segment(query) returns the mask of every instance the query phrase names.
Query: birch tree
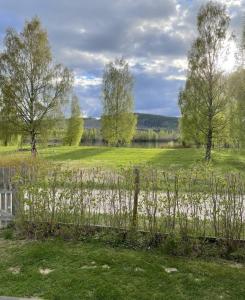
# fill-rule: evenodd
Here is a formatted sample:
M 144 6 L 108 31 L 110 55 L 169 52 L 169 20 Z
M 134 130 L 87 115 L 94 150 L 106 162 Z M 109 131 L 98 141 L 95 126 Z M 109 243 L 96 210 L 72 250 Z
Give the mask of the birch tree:
M 228 35 L 228 28 L 230 19 L 226 12 L 225 6 L 219 3 L 210 1 L 200 9 L 197 19 L 197 24 L 198 36 L 193 44 L 188 57 L 189 64 L 184 96 L 188 93 L 188 97 L 182 97 L 181 94 L 179 103 L 182 114 L 183 124 L 185 119 L 191 119 L 192 129 L 198 131 L 198 134 L 204 142 L 205 146 L 205 160 L 209 161 L 211 158 L 211 151 L 214 137 L 221 134 L 226 124 L 225 117 L 225 113 L 227 102 L 224 85 L 225 83 L 220 63 L 220 57 L 225 53 L 226 43 Z M 188 122 L 186 122 L 187 127 L 182 130 L 188 130 Z
M 82 117 L 78 99 L 75 95 L 72 97 L 71 106 L 71 115 L 68 121 L 68 125 L 67 132 L 65 139 L 65 144 L 69 145 L 70 146 L 78 146 L 80 143 L 82 138 L 83 132 L 83 119 Z
M 128 63 L 123 59 L 117 59 L 113 62 L 111 62 L 106 66 L 103 78 L 102 91 L 103 114 L 102 119 L 102 135 L 104 140 L 110 144 L 115 145 L 129 144 L 133 138 L 135 131 L 137 119 L 133 112 L 134 103 L 133 92 L 133 78 L 130 73 Z
M 37 137 L 45 117 L 64 103 L 72 82 L 72 75 L 68 69 L 59 64 L 54 64 L 52 60 L 52 55 L 48 39 L 47 33 L 42 27 L 39 19 L 34 17 L 30 22 L 26 22 L 23 31 L 19 33 L 12 29 L 8 29 L 4 41 L 4 49 L 0 55 L 0 85 L 4 107 L 12 111 L 10 115 L 15 115 L 10 120 L 17 129 L 30 137 L 31 147 L 31 152 L 35 157 L 37 150 Z

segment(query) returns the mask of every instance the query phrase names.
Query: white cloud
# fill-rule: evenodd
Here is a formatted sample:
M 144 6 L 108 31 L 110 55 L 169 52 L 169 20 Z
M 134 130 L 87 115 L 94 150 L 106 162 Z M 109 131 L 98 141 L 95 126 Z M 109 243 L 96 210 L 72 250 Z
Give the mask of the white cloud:
M 87 88 L 91 88 L 92 87 L 101 85 L 102 81 L 102 78 L 98 77 L 90 77 L 85 75 L 79 76 L 80 75 L 75 75 L 75 78 L 74 83 L 75 87 Z
M 85 68 L 95 68 L 95 66 L 98 68 L 103 68 L 105 64 L 107 64 L 110 60 L 110 56 L 102 53 L 94 53 L 86 51 L 84 51 L 76 49 L 64 48 L 62 51 L 61 55 L 63 59 L 64 63 L 68 62 L 68 65 L 71 65 L 75 70 L 78 69 L 82 71 L 83 66 Z
M 186 71 L 188 67 L 188 62 L 186 56 L 185 58 L 175 59 L 173 59 L 172 64 L 172 66 L 177 67 L 175 68 L 179 69 L 179 72 Z
M 187 60 L 187 53 L 196 35 L 196 16 L 200 5 L 205 4 L 208 0 L 96 0 L 75 0 L 71 1 L 63 0 L 21 0 L 21 6 L 18 0 L 0 1 L 0 36 L 3 37 L 8 26 L 14 26 L 18 31 L 22 28 L 25 19 L 30 20 L 33 16 L 38 15 L 48 32 L 51 46 L 57 62 L 62 63 L 72 69 L 75 73 L 75 91 L 81 100 L 81 106 L 88 115 L 99 115 L 101 110 L 100 98 L 100 90 L 101 78 L 104 66 L 116 57 L 124 56 L 128 60 L 135 78 L 135 90 L 136 110 L 140 109 L 142 104 L 147 111 L 176 115 L 178 111 L 177 100 L 179 88 L 183 83 L 188 65 Z M 217 0 L 227 5 L 227 9 L 231 17 L 231 30 L 240 35 L 245 5 L 245 0 Z M 226 69 L 231 69 L 235 59 L 231 56 L 223 62 Z
M 238 49 L 236 44 L 235 41 L 231 40 L 233 41 L 226 41 L 225 46 L 226 51 L 221 55 L 218 62 L 222 71 L 226 72 L 224 73 L 229 73 L 233 71 L 234 70 L 236 66 L 237 58 L 236 56 L 238 52 Z
M 236 6 L 239 7 L 241 7 L 244 2 L 242 1 L 244 0 L 222 0 L 220 1 L 228 7 L 228 8 Z
M 168 80 L 174 80 L 185 81 L 186 80 L 186 76 L 182 75 L 168 75 L 170 76 L 166 76 L 165 79 Z

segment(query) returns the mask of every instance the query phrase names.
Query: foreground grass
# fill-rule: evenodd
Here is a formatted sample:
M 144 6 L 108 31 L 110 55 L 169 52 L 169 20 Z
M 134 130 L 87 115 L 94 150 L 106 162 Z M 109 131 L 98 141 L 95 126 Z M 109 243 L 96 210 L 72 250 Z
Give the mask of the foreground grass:
M 38 297 L 45 299 L 126 299 L 244 299 L 245 291 L 245 267 L 225 262 L 208 262 L 201 260 L 169 257 L 153 252 L 138 251 L 107 247 L 97 243 L 91 243 L 52 241 L 39 242 L 35 241 L 10 241 L 0 240 L 0 295 Z M 178 271 L 169 274 L 165 272 L 164 267 L 177 268 Z M 39 268 L 53 270 L 48 275 L 40 274 Z
M 164 149 L 154 148 L 150 149 L 146 148 L 136 148 L 96 147 L 89 147 L 85 146 L 81 147 L 63 147 L 55 147 L 39 149 L 39 157 L 73 167 L 87 166 L 92 167 L 105 167 L 112 168 L 123 167 L 133 165 L 147 165 L 165 168 L 188 168 L 197 163 L 203 161 L 204 149 Z M 213 153 L 213 157 L 212 164 L 218 169 L 222 171 L 236 171 L 245 172 L 245 151 L 225 150 L 215 150 Z M 15 147 L 0 147 L 0 162 L 4 163 L 8 160 L 22 159 L 30 156 L 30 152 L 17 152 Z

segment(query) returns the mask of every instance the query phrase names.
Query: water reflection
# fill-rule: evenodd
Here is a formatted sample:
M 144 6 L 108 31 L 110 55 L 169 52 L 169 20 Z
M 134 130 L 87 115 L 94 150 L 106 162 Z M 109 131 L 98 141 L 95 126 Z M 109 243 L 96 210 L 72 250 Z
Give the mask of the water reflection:
M 128 145 L 123 146 L 125 147 L 138 148 L 162 148 L 173 147 L 179 145 L 178 141 L 176 140 L 168 140 L 164 141 L 141 141 L 143 142 L 134 141 L 130 144 Z M 102 141 L 95 141 L 93 142 L 84 142 L 80 145 L 87 146 L 106 146 L 107 144 Z

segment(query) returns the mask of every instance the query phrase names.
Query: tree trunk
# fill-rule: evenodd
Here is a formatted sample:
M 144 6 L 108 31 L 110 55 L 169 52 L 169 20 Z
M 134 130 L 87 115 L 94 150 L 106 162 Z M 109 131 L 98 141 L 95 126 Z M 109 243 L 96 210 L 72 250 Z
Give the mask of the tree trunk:
M 31 152 L 33 157 L 36 157 L 37 152 L 36 143 L 36 134 L 33 130 L 31 133 Z
M 210 161 L 211 157 L 212 141 L 213 135 L 212 128 L 209 128 L 207 136 L 206 152 L 205 159 L 206 161 Z
M 7 136 L 4 140 L 4 145 L 5 147 L 8 146 L 8 140 Z

